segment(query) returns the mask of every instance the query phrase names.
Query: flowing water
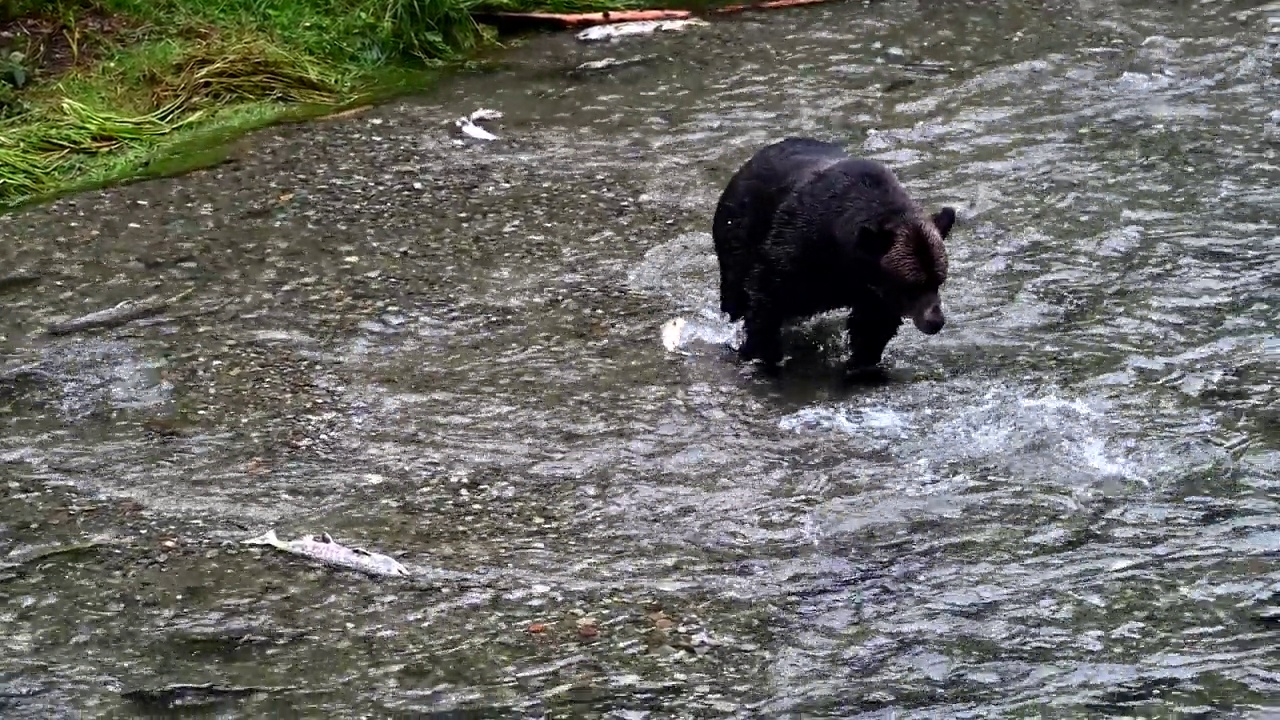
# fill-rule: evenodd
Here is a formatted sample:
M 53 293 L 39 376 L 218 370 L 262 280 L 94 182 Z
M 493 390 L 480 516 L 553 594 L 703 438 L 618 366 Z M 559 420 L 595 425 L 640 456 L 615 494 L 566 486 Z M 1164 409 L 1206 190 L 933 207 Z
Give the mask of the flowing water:
M 567 34 L 535 38 L 502 56 L 505 66 L 357 116 L 266 131 L 244 142 L 234 162 L 188 176 L 83 195 L 0 219 L 2 270 L 39 272 L 42 282 L 0 295 L 0 714 L 7 718 L 176 716 L 229 717 L 1273 717 L 1280 712 L 1280 362 L 1280 111 L 1280 6 L 1245 2 L 885 2 L 742 15 L 680 33 L 587 46 Z M 866 387 L 840 383 L 840 318 L 820 318 L 789 333 L 792 361 L 777 381 L 733 360 L 737 330 L 718 315 L 709 225 L 717 195 L 735 168 L 764 143 L 803 133 L 891 163 L 922 203 L 958 207 L 945 331 L 929 339 L 908 326 L 890 346 L 891 382 Z M 274 528 L 286 539 L 313 532 L 395 555 L 418 575 L 379 582 L 236 542 Z M 112 329 L 48 337 L 48 324 L 142 296 L 193 292 L 165 314 Z M 481 106 L 503 111 L 494 142 L 463 141 L 451 121 Z M 689 321 L 676 351 L 664 349 L 659 329 L 676 316 Z M 639 58 L 604 73 L 568 72 L 581 61 Z

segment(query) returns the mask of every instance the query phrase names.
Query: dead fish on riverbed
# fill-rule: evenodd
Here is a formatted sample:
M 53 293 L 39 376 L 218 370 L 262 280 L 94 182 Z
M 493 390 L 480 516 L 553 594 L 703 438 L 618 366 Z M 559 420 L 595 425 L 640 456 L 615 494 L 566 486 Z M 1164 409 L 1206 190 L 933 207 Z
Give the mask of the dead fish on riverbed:
M 370 575 L 389 577 L 411 575 L 410 571 L 397 561 L 389 556 L 359 548 L 349 548 L 334 541 L 327 533 L 317 536 L 309 536 L 289 541 L 281 541 L 273 529 L 263 535 L 240 541 L 243 545 L 267 545 L 300 556 L 315 560 L 331 566 L 359 571 Z
M 679 351 L 682 333 L 687 323 L 683 318 L 675 318 L 663 324 L 661 331 L 661 336 L 664 347 L 669 352 L 678 352 L 687 355 L 687 352 Z
M 659 32 L 673 32 L 680 31 L 693 27 L 710 25 L 705 20 L 691 19 L 657 20 L 648 20 L 617 23 L 593 26 L 579 32 L 576 36 L 578 40 L 588 42 L 592 41 L 613 40 L 624 36 L 653 34 Z
M 584 62 L 578 65 L 567 73 L 572 77 L 580 77 L 614 70 L 629 66 L 647 63 L 657 60 L 660 56 L 652 54 L 623 59 L 609 58 Z
M 497 140 L 498 137 L 476 124 L 477 121 L 492 120 L 500 119 L 504 115 L 500 112 L 495 110 L 480 108 L 473 112 L 468 116 L 456 120 L 455 124 L 464 134 L 476 139 L 485 140 Z

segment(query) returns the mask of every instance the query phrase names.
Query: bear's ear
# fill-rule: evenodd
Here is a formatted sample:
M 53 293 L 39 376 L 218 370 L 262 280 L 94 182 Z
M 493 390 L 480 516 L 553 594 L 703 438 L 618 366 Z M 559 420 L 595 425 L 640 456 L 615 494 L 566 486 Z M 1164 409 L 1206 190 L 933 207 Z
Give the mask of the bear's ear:
M 858 230 L 854 238 L 854 248 L 860 254 L 875 258 L 879 258 L 886 254 L 892 246 L 895 240 L 895 233 L 887 229 L 862 226 Z
M 932 221 L 938 230 L 941 237 L 945 239 L 954 225 L 956 217 L 956 212 L 953 207 L 945 206 L 932 216 Z

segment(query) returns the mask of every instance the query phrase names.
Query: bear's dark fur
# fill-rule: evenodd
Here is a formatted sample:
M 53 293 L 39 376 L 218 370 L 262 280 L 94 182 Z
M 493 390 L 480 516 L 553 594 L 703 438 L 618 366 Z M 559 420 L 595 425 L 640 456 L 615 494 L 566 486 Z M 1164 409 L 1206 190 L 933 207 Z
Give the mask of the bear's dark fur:
M 745 318 L 746 338 L 739 352 L 746 359 L 759 359 L 772 370 L 782 358 L 780 331 L 785 322 L 848 307 L 847 328 L 851 350 L 850 370 L 868 369 L 879 364 L 886 344 L 895 336 L 904 317 L 910 317 L 920 331 L 935 335 L 945 324 L 939 292 L 947 276 L 948 264 L 944 241 L 955 223 L 955 209 L 946 206 L 930 217 L 909 195 L 886 165 L 874 161 L 852 158 L 838 145 L 807 138 L 789 138 L 762 148 L 730 179 L 714 214 L 712 233 L 719 263 L 721 308 L 734 321 Z

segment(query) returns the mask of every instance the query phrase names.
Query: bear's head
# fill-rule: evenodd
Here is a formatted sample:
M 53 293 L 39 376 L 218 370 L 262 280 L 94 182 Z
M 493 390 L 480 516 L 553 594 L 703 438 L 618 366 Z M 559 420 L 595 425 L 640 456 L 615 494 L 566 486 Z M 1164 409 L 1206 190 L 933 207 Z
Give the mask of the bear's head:
M 930 217 L 918 214 L 887 223 L 875 231 L 867 231 L 858 238 L 861 251 L 878 259 L 878 269 L 871 281 L 881 298 L 898 317 L 909 318 L 921 332 L 932 335 L 941 331 L 946 322 L 939 291 L 947 279 L 948 259 L 944 241 L 955 223 L 956 215 L 953 207 L 944 207 Z

